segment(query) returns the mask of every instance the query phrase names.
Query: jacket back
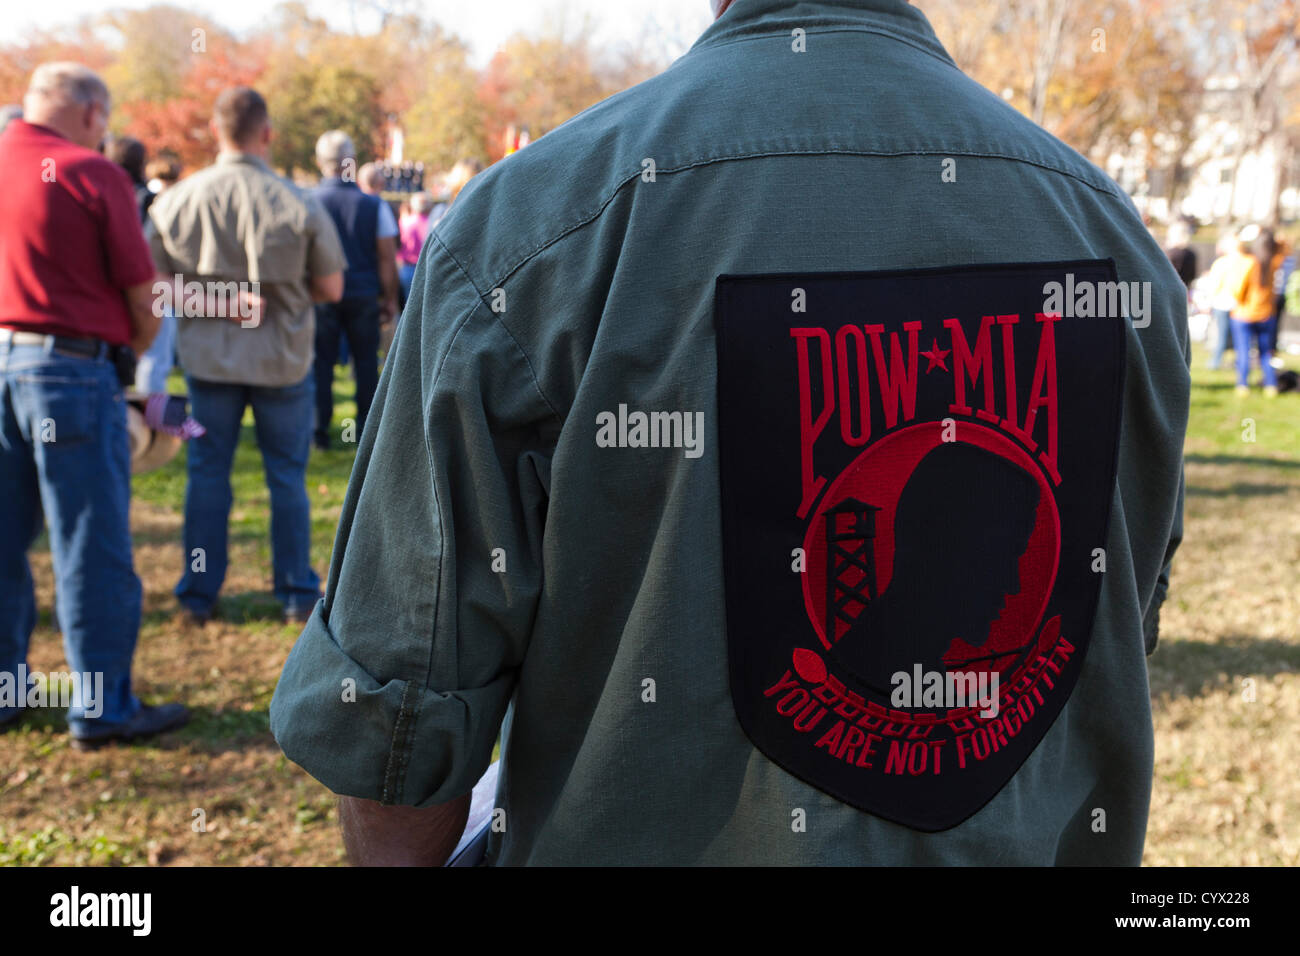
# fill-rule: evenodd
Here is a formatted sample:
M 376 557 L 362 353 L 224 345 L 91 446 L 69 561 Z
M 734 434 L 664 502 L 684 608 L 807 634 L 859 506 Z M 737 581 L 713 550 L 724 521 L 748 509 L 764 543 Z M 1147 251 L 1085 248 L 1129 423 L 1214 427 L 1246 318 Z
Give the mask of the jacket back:
M 485 768 L 507 707 L 499 800 L 506 826 L 490 838 L 489 859 L 499 863 L 1137 864 L 1141 858 L 1154 758 L 1145 654 L 1169 559 L 1181 535 L 1182 449 L 1189 395 L 1185 289 L 1124 193 L 1098 169 L 960 73 L 915 7 L 885 0 L 739 0 L 666 73 L 600 103 L 474 179 L 426 242 L 400 331 L 363 438 L 339 530 L 325 605 L 293 650 L 272 709 L 273 730 L 287 754 L 338 792 L 423 806 L 464 794 Z M 977 813 L 933 833 L 858 808 L 784 768 L 757 746 L 737 719 L 729 644 L 719 444 L 716 292 L 719 276 L 810 275 L 1110 259 L 1121 282 L 1149 282 L 1147 324 L 1125 321 L 1116 473 L 1090 492 L 1110 507 L 1105 563 L 1087 651 L 1068 701 L 1029 755 Z M 798 436 L 775 421 L 752 482 L 799 473 Z M 703 431 L 652 446 L 628 440 L 632 412 L 659 410 Z M 332 705 L 341 678 L 361 675 L 358 701 Z M 797 541 L 768 556 L 801 588 L 790 554 Z M 1085 367 L 1090 355 L 1059 353 L 1057 363 Z

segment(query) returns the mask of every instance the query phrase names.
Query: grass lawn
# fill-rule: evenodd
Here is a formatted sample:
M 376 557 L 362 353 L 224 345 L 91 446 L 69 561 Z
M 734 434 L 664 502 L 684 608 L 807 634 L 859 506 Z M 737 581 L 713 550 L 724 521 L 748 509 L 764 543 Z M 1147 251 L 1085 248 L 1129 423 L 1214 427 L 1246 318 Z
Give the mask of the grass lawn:
M 342 861 L 333 796 L 282 757 L 268 731 L 268 708 L 275 682 L 299 628 L 282 625 L 271 589 L 267 494 L 248 416 L 235 464 L 230 567 L 222 595 L 221 619 L 193 629 L 178 619 L 172 591 L 180 569 L 185 453 L 165 468 L 134 480 L 132 517 L 136 564 L 145 588 L 144 615 L 135 667 L 137 690 L 149 701 L 180 699 L 196 710 L 193 723 L 155 743 L 84 754 L 70 750 L 59 710 L 37 711 L 16 731 L 0 737 L 0 863 L 336 864 Z M 1150 864 L 1295 864 L 1300 861 L 1300 779 L 1292 770 L 1300 761 L 1300 642 L 1296 627 L 1300 603 L 1293 577 L 1300 566 L 1300 395 L 1235 397 L 1230 373 L 1204 371 L 1205 354 L 1194 355 L 1191 430 L 1188 438 L 1185 534 L 1162 619 L 1160 647 L 1149 663 L 1158 753 L 1145 861 Z M 309 473 L 315 568 L 324 577 L 354 451 L 313 452 Z M 31 553 L 41 612 L 28 667 L 48 672 L 67 669 L 59 636 L 50 623 L 54 580 L 44 539 Z M 353 414 L 351 380 L 336 378 L 336 425 Z M 207 830 L 196 830 L 200 810 Z
M 1267 400 L 1257 387 L 1246 399 L 1235 396 L 1233 373 L 1205 371 L 1206 352 L 1194 352 L 1191 422 L 1185 449 L 1187 490 L 1183 544 L 1174 562 L 1169 598 L 1162 613 L 1160 646 L 1149 661 L 1156 734 L 1156 773 L 1144 862 L 1187 865 L 1296 864 L 1300 861 L 1300 778 L 1292 771 L 1300 757 L 1300 595 L 1295 578 L 1300 567 L 1300 395 L 1289 393 Z M 1284 356 L 1290 368 L 1300 368 L 1296 356 Z

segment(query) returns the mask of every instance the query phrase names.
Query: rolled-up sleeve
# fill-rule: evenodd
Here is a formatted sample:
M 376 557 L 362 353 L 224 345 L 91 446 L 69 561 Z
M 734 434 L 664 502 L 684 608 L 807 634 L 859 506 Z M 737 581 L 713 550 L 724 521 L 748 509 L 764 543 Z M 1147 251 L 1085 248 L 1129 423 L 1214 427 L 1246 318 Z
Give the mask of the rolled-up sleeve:
M 359 447 L 335 540 L 325 596 L 290 653 L 271 705 L 271 730 L 286 755 L 336 793 L 411 807 L 445 802 L 468 792 L 486 768 L 528 644 L 542 586 L 542 539 L 550 480 L 550 460 L 560 423 L 534 376 L 528 358 L 448 252 L 430 242 L 422 255 L 407 306 Z

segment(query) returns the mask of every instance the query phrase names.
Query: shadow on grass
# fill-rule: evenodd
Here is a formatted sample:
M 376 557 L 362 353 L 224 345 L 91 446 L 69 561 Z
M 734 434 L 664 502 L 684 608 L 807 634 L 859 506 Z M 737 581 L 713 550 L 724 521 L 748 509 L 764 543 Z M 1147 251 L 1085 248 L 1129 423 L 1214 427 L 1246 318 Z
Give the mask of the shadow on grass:
M 285 624 L 283 605 L 270 591 L 246 591 L 233 593 L 222 593 L 217 600 L 214 621 L 229 625 L 244 625 L 258 623 Z M 203 626 L 192 624 L 178 616 L 181 612 L 179 602 L 165 599 L 154 607 L 145 609 L 142 614 L 142 626 L 178 624 L 187 630 Z
M 1236 386 L 1235 381 L 1226 381 L 1224 382 L 1192 382 L 1192 389 L 1215 391 L 1228 391 L 1235 390 Z M 1262 386 L 1259 381 L 1259 373 L 1258 368 L 1252 367 L 1252 384 L 1249 386 L 1253 395 L 1262 395 Z M 1220 368 L 1219 372 L 1228 371 Z
M 1184 459 L 1186 464 L 1229 465 L 1239 464 L 1243 465 L 1264 466 L 1293 469 L 1300 468 L 1300 460 L 1285 458 L 1253 457 L 1234 455 L 1221 455 L 1187 454 Z
M 263 591 L 248 591 L 239 593 L 227 594 L 223 593 L 218 600 L 218 613 L 222 621 L 231 624 L 244 624 L 258 622 L 282 623 L 284 619 L 283 607 L 280 602 L 273 594 Z
M 248 749 L 249 745 L 277 749 L 269 729 L 269 706 L 246 710 L 190 704 L 191 720 L 181 728 L 165 732 L 155 737 L 134 741 L 114 741 L 101 748 L 144 748 L 161 751 L 172 751 L 199 746 L 206 752 L 213 753 Z M 25 709 L 18 725 L 5 735 L 15 740 L 37 746 L 52 746 L 59 742 L 71 747 L 65 711 L 57 706 Z M 43 736 L 44 742 L 32 739 Z
M 213 752 L 244 749 L 242 745 L 254 741 L 261 743 L 271 742 L 269 723 L 269 707 L 246 710 L 197 706 L 192 709 L 192 719 L 186 726 L 175 732 L 176 740 L 181 743 L 202 744 L 204 751 Z
M 1237 482 L 1226 487 L 1220 488 L 1208 488 L 1190 485 L 1186 487 L 1186 496 L 1194 496 L 1224 498 L 1232 498 L 1239 497 L 1246 498 L 1290 493 L 1295 487 L 1291 485 L 1279 484 L 1257 484 L 1241 482 Z
M 1300 645 L 1273 638 L 1262 638 L 1244 635 L 1228 635 L 1211 641 L 1185 640 L 1161 641 L 1148 661 L 1152 693 L 1194 698 L 1227 688 L 1239 689 L 1243 677 L 1270 677 L 1277 674 L 1300 671 Z

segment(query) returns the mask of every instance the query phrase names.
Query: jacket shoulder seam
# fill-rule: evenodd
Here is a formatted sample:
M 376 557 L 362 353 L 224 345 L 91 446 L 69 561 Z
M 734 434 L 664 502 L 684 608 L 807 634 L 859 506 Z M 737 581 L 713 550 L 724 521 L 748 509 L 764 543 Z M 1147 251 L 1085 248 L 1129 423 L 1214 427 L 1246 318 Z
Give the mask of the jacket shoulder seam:
M 888 151 L 830 147 L 817 149 L 759 150 L 704 158 L 672 167 L 656 169 L 656 175 L 667 175 L 718 163 L 779 156 L 818 155 L 849 155 L 879 157 L 894 157 L 936 155 L 998 159 L 1026 164 L 1070 178 L 1101 194 L 1117 200 L 1122 198 L 1115 191 L 1058 166 L 1025 157 L 989 151 L 929 148 Z M 625 177 L 593 211 L 566 226 L 525 254 L 514 264 L 506 268 L 492 286 L 499 287 L 532 259 L 572 233 L 598 219 L 623 189 L 642 175 L 638 169 Z M 435 230 L 431 234 L 449 255 L 482 298 L 483 293 Z
M 429 235 L 442 249 L 473 290 L 478 300 L 473 308 L 469 310 L 449 344 L 447 350 L 435 371 L 434 380 L 435 385 L 440 376 L 442 367 L 450 353 L 456 337 L 475 311 L 486 304 L 486 295 L 453 252 L 436 232 L 430 231 Z M 557 419 L 563 420 L 555 406 L 542 388 L 534 364 L 513 332 L 499 314 L 489 307 L 488 310 L 513 343 L 528 368 L 532 383 L 538 395 Z M 494 283 L 493 288 L 499 287 L 501 283 Z

